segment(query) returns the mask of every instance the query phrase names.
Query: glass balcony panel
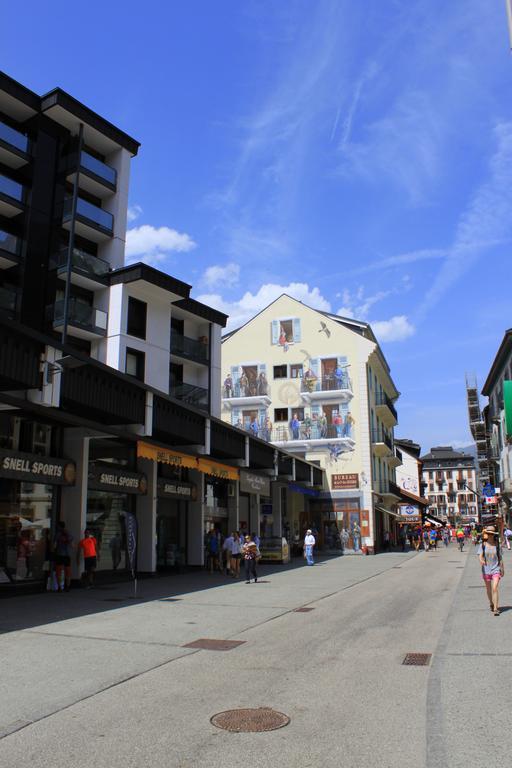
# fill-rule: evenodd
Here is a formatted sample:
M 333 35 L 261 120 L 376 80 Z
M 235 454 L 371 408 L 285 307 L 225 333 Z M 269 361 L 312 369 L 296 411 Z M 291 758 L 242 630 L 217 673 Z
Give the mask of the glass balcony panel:
M 208 390 L 200 386 L 184 383 L 170 386 L 170 396 L 185 402 L 201 407 L 207 405 L 208 395 Z
M 28 137 L 1 121 L 0 122 L 0 140 L 1 140 L 17 149 L 26 153 L 28 152 Z
M 346 438 L 353 439 L 353 429 L 352 425 L 341 425 L 341 427 L 337 427 L 333 425 L 323 425 L 306 420 L 294 429 L 289 424 L 277 424 L 272 427 L 264 422 L 246 422 L 243 424 L 234 425 L 242 428 L 254 436 L 258 437 L 269 442 L 286 442 L 296 440 L 302 441 L 315 440 L 332 440 Z
M 113 229 L 113 217 L 111 213 L 103 210 L 97 206 L 92 204 L 81 198 L 78 198 L 77 203 L 77 214 L 93 222 L 106 230 L 111 232 Z M 70 218 L 72 211 L 72 198 L 66 198 L 64 205 L 64 218 Z
M 185 336 L 174 332 L 171 335 L 171 353 L 181 356 L 206 362 L 208 358 L 208 345 L 200 341 Z
M 72 297 L 69 302 L 68 313 L 68 323 L 75 324 L 90 328 L 100 328 L 105 331 L 107 327 L 107 313 L 100 310 Z M 58 325 L 64 321 L 64 299 L 60 299 L 55 302 L 54 315 L 54 322 Z
M 2 230 L 0 230 L 0 249 L 11 254 L 15 255 L 19 255 L 20 245 L 20 239 L 16 236 Z
M 8 288 L 4 286 L 0 286 L 0 310 L 6 311 L 10 314 L 14 315 L 16 308 L 17 298 L 17 294 L 15 290 Z
M 81 156 L 81 166 L 92 173 L 114 186 L 116 185 L 117 178 L 117 174 L 116 170 L 96 158 L 85 151 L 82 151 Z
M 104 276 L 110 271 L 110 264 L 106 261 L 83 250 L 75 247 L 72 252 L 71 260 L 72 266 L 86 273 L 98 276 Z M 57 267 L 63 267 L 67 265 L 68 253 L 68 249 L 65 245 L 57 254 Z M 0 233 L 0 243 L 1 241 L 1 231 Z
M 1 193 L 21 202 L 23 201 L 23 186 L 17 182 L 5 176 L 0 174 L 0 193 Z

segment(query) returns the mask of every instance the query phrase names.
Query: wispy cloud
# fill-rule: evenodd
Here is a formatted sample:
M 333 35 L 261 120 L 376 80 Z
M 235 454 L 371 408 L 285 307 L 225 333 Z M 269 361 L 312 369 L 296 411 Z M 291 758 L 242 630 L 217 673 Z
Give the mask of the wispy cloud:
M 231 262 L 225 265 L 212 265 L 206 269 L 202 278 L 202 282 L 207 288 L 211 289 L 221 285 L 221 286 L 231 288 L 238 284 L 240 275 L 240 265 L 233 262 Z
M 136 220 L 144 212 L 141 206 L 137 204 L 134 204 L 128 207 L 127 216 L 128 222 L 130 223 Z
M 371 327 L 377 338 L 380 342 L 393 342 L 402 341 L 412 336 L 415 332 L 415 328 L 405 315 L 396 315 L 387 320 L 377 321 L 372 322 Z
M 148 225 L 141 226 L 128 229 L 126 244 L 126 260 L 128 264 L 140 260 L 149 264 L 160 265 L 168 259 L 170 253 L 176 252 L 180 253 L 189 252 L 197 246 L 194 241 L 187 233 L 180 233 L 176 230 L 165 226 L 159 227 Z

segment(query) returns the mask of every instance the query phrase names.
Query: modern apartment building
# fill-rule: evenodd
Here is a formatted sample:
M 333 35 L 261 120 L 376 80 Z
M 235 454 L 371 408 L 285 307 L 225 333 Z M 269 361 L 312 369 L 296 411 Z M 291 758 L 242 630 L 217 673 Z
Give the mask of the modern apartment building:
M 453 525 L 478 521 L 478 482 L 474 456 L 456 451 L 450 446 L 441 446 L 431 448 L 430 452 L 421 457 L 424 487 L 429 503 L 429 511 L 438 518 L 449 522 Z
M 227 316 L 191 298 L 191 286 L 145 264 L 124 264 L 130 162 L 140 144 L 59 88 L 41 97 L 5 75 L 0 73 L 0 592 L 41 581 L 57 519 L 63 519 L 77 542 L 86 526 L 94 532 L 100 547 L 99 570 L 112 570 L 111 542 L 120 540 L 126 566 L 126 520 L 138 521 L 137 569 L 146 573 L 178 565 L 202 565 L 204 556 L 203 536 L 211 528 L 260 530 L 261 518 L 270 534 L 274 518 L 272 508 L 279 480 L 293 481 L 283 497 L 283 504 L 324 483 L 320 468 L 223 423 L 220 418 L 221 334 Z
M 317 464 L 325 470 L 329 486 L 308 498 L 308 504 L 296 509 L 288 509 L 284 534 L 292 540 L 301 539 L 307 525 L 314 525 L 324 549 L 335 549 L 344 530 L 351 536 L 347 546 L 357 548 L 360 543 L 371 552 L 382 545 L 384 530 L 389 529 L 397 514 L 397 505 L 402 499 L 394 474 L 402 459 L 394 444 L 394 428 L 397 423 L 395 402 L 399 395 L 384 356 L 368 324 L 312 309 L 289 296 L 282 295 L 243 326 L 223 337 L 222 348 L 223 392 L 222 418 L 227 422 Z

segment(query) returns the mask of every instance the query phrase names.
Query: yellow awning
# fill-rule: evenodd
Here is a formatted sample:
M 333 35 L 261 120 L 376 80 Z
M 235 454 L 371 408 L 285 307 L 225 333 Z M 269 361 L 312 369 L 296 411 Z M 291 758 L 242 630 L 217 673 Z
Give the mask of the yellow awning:
M 238 480 L 239 478 L 239 470 L 236 468 L 203 458 L 198 458 L 197 463 L 197 469 L 203 473 L 208 474 L 221 479 Z
M 181 467 L 193 469 L 197 469 L 197 457 L 195 457 L 165 448 L 139 441 L 137 444 L 137 454 L 138 458 L 144 458 L 159 462 Z

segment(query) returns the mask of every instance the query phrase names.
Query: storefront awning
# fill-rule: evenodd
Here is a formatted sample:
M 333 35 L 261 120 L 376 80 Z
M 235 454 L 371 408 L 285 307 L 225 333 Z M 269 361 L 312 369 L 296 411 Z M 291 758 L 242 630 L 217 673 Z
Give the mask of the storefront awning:
M 138 458 L 144 458 L 155 461 L 172 465 L 178 467 L 182 467 L 197 470 L 201 472 L 221 479 L 238 480 L 240 474 L 238 469 L 231 466 L 214 461 L 207 458 L 192 456 L 155 445 L 139 441 L 137 444 L 137 454 Z

